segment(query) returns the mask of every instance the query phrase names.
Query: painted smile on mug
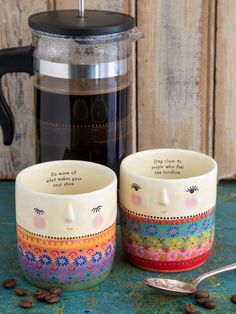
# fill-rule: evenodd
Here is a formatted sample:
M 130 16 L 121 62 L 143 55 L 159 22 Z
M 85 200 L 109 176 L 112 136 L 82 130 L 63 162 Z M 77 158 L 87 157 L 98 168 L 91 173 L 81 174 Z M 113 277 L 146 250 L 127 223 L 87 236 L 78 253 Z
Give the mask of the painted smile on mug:
M 166 214 L 167 212 L 167 210 L 165 210 L 160 212 L 163 214 Z

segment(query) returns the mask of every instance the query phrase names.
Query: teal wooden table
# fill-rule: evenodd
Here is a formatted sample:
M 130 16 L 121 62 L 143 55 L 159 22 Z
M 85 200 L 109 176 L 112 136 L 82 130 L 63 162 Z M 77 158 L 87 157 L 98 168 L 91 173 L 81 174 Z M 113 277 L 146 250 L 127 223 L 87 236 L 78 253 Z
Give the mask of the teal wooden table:
M 10 290 L 0 287 L 0 313 L 6 314 L 21 313 L 49 313 L 59 314 L 66 313 L 70 314 L 85 313 L 156 313 L 160 314 L 165 313 L 174 313 L 172 314 L 184 313 L 184 303 L 193 301 L 190 296 L 178 297 L 172 297 L 159 294 L 144 285 L 143 282 L 144 278 L 157 275 L 157 274 L 140 270 L 127 263 L 123 255 L 121 245 L 119 227 L 117 236 L 118 240 L 116 256 L 112 271 L 107 280 L 95 288 L 85 291 L 63 293 L 60 303 L 51 305 L 37 302 L 36 303 L 32 294 L 35 288 L 26 281 L 21 275 L 17 259 L 16 246 L 15 217 L 14 194 L 14 182 L 10 181 L 0 181 L 0 281 L 9 278 L 15 278 L 17 281 L 17 286 L 28 290 L 29 294 L 29 298 L 33 301 L 33 308 L 29 309 L 22 309 L 18 307 L 19 297 L 14 295 L 14 288 Z M 160 276 L 175 278 L 182 280 L 189 280 L 202 273 L 211 269 L 231 263 L 236 262 L 236 182 L 225 181 L 219 184 L 218 192 L 216 232 L 216 237 L 213 251 L 208 261 L 202 266 L 199 269 L 179 274 L 163 274 Z M 229 299 L 232 294 L 236 294 L 236 271 L 232 271 L 208 279 L 199 286 L 204 289 L 208 288 L 212 299 L 216 300 L 218 304 L 217 310 L 205 310 L 197 306 L 198 313 L 218 313 L 223 314 L 236 313 L 236 304 L 231 303 Z

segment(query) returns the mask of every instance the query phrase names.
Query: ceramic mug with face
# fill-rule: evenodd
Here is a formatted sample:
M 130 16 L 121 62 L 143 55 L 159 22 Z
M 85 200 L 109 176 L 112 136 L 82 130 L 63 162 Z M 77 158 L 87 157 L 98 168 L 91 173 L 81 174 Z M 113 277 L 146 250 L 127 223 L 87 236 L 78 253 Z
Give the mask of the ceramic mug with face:
M 210 253 L 212 247 L 214 236 L 217 171 L 217 164 L 211 157 L 197 152 L 177 149 L 156 149 L 136 153 L 127 157 L 122 161 L 120 173 L 120 198 L 122 225 L 122 238 L 124 247 L 128 260 L 137 266 L 151 271 L 174 272 L 189 270 L 197 267 L 206 261 Z
M 107 167 L 94 163 L 82 161 L 54 161 L 35 165 L 25 169 L 19 173 L 16 179 L 16 206 L 17 240 L 19 262 L 24 275 L 29 281 L 37 286 L 44 288 L 59 286 L 66 290 L 73 290 L 89 288 L 103 281 L 111 269 L 115 251 L 117 199 L 117 181 L 115 173 Z

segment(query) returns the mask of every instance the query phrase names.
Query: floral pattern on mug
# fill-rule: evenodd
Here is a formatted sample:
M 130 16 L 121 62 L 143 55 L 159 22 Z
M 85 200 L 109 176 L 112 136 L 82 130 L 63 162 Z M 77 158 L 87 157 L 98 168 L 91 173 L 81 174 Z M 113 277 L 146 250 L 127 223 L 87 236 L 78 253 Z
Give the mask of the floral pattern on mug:
M 145 262 L 155 262 L 159 268 L 168 269 L 169 271 L 174 270 L 176 266 L 180 262 L 185 262 L 184 267 L 189 264 L 190 268 L 192 262 L 203 261 L 210 251 L 213 243 L 215 226 L 215 210 L 213 209 L 204 215 L 189 218 L 187 222 L 182 219 L 168 220 L 160 220 L 141 217 L 130 212 L 123 208 L 122 209 L 121 215 L 122 221 L 121 227 L 122 225 L 123 244 L 130 260 L 139 265 L 146 265 Z M 165 267 L 163 268 L 163 262 L 165 262 Z M 177 264 L 172 265 L 173 261 Z
M 96 235 L 88 237 L 69 239 L 60 239 L 38 236 L 31 233 L 17 225 L 18 245 L 18 254 L 21 267 L 25 275 L 29 277 L 38 283 L 48 284 L 48 286 L 57 284 L 62 286 L 78 284 L 83 288 L 86 282 L 93 280 L 95 282 L 99 278 L 109 273 L 114 258 L 115 250 L 115 238 L 116 226 L 114 223 L 110 228 Z

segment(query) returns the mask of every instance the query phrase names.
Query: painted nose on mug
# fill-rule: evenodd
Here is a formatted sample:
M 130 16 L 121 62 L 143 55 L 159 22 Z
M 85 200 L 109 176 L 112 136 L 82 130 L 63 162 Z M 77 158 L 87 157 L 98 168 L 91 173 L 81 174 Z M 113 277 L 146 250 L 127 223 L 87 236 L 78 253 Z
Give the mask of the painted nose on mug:
M 75 212 L 73 207 L 71 203 L 69 203 L 65 210 L 65 221 L 69 223 L 70 223 L 74 222 L 76 218 L 75 216 Z
M 159 198 L 159 205 L 163 206 L 167 206 L 169 203 L 169 198 L 166 188 L 163 188 L 160 193 Z

